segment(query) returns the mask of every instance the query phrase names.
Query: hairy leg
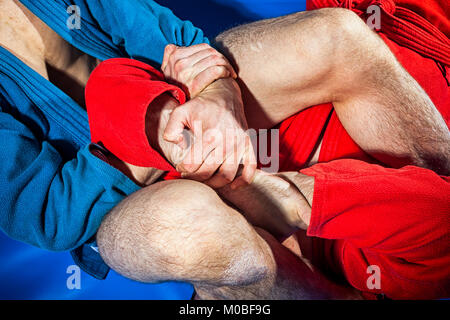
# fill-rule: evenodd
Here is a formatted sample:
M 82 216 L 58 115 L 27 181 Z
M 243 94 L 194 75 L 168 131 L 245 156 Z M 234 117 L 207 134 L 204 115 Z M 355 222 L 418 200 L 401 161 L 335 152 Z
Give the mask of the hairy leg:
M 276 266 L 261 282 L 244 286 L 210 286 L 206 284 L 201 284 L 196 287 L 196 291 L 200 299 L 237 299 L 241 300 L 256 299 L 268 299 L 272 300 L 281 299 L 287 300 L 318 299 L 361 299 L 360 294 L 352 288 L 336 284 L 328 280 L 305 259 L 297 255 L 280 243 L 269 233 L 263 229 L 255 228 L 270 247 L 273 254 Z
M 225 204 L 212 189 L 200 183 L 187 180 L 167 181 L 154 184 L 130 196 L 117 206 L 104 220 L 97 236 L 100 253 L 108 265 L 126 277 L 145 282 L 158 282 L 168 280 L 188 281 L 194 285 L 202 298 L 268 298 L 272 299 L 303 298 L 346 298 L 356 296 L 352 290 L 334 285 L 309 265 L 307 261 L 285 248 L 273 237 L 261 229 L 255 230 L 248 222 L 265 227 L 282 239 L 292 233 L 302 221 L 294 214 L 309 208 L 302 200 L 302 194 L 293 192 L 289 184 L 282 179 L 261 174 L 252 184 L 254 192 L 236 192 L 227 199 L 238 205 L 237 196 L 242 195 L 240 201 L 257 204 L 251 213 L 246 211 L 247 220 L 237 211 Z M 164 141 L 162 133 L 171 111 L 179 104 L 168 95 L 162 95 L 151 104 L 147 115 L 148 135 L 150 144 L 163 153 L 171 163 L 176 164 L 185 154 L 178 146 Z M 295 253 L 299 248 L 286 243 Z M 227 195 L 227 188 L 222 193 Z
M 396 164 L 400 161 L 432 169 L 440 174 L 448 174 L 450 170 L 450 133 L 444 120 L 420 85 L 404 70 L 384 42 L 364 24 L 360 18 L 349 10 L 336 8 L 318 10 L 298 13 L 278 18 L 265 20 L 234 28 L 218 36 L 216 42 L 238 71 L 249 126 L 255 128 L 269 128 L 301 110 L 317 104 L 332 102 L 339 118 L 349 134 L 364 150 L 379 160 L 388 164 Z
M 169 280 L 186 281 L 192 283 L 198 291 L 200 298 L 209 299 L 293 299 L 316 298 L 342 298 L 357 297 L 355 291 L 332 284 L 306 262 L 284 247 L 268 233 L 260 229 L 256 231 L 241 214 L 224 203 L 212 189 L 200 183 L 187 180 L 176 180 L 157 183 L 131 195 L 113 209 L 104 220 L 97 234 L 97 240 L 102 257 L 109 266 L 124 276 L 139 281 L 151 283 Z
M 256 282 L 265 276 L 274 260 L 267 245 L 239 213 L 224 204 L 215 192 L 207 186 L 197 182 L 186 180 L 158 182 L 139 191 L 127 198 L 112 210 L 104 220 L 98 232 L 97 239 L 100 253 L 108 265 L 126 277 L 143 282 L 157 282 L 169 280 L 189 281 L 194 284 L 201 282 L 213 285 L 242 285 Z

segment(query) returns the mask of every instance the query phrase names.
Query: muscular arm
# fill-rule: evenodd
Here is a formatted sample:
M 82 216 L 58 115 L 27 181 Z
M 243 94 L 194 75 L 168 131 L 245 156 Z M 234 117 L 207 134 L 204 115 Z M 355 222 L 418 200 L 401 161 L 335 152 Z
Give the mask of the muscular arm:
M 283 17 L 261 21 L 231 29 L 218 36 L 216 40 L 217 45 L 228 57 L 238 71 L 249 127 L 260 128 L 269 128 L 301 110 L 317 104 L 332 102 L 339 118 L 348 133 L 365 151 L 386 164 L 412 163 L 447 175 L 450 171 L 450 133 L 443 119 L 423 89 L 403 68 L 382 40 L 364 24 L 362 20 L 349 10 L 335 8 L 303 12 Z

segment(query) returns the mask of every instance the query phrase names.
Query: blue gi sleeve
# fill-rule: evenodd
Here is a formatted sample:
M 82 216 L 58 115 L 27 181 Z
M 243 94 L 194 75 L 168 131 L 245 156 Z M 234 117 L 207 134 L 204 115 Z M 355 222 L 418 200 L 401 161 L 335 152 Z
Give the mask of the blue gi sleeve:
M 65 162 L 58 151 L 49 143 L 39 141 L 29 129 L 10 114 L 0 111 L 0 140 L 2 144 L 0 151 L 0 229 L 13 238 L 45 249 L 57 251 L 69 250 L 80 246 L 91 238 L 96 232 L 105 214 L 127 195 L 139 189 L 137 186 L 121 173 L 91 154 L 87 146 L 79 151 L 75 159 Z
M 167 44 L 175 44 L 179 46 L 189 46 L 205 42 L 208 43 L 208 39 L 204 36 L 203 31 L 197 28 L 189 21 L 183 21 L 176 17 L 170 9 L 159 5 L 156 2 L 147 0 L 112 0 L 108 1 L 94 0 L 88 2 L 90 10 L 94 18 L 98 21 L 99 25 L 111 38 L 114 44 L 124 48 L 128 55 L 132 58 L 140 60 L 150 60 L 158 63 L 162 63 L 164 49 Z

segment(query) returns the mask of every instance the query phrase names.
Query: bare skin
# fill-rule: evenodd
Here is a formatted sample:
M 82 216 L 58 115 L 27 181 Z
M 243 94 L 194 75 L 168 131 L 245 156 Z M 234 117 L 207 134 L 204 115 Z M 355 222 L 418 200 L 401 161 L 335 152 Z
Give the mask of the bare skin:
M 361 126 L 364 125 L 363 133 L 359 137 L 358 142 L 379 159 L 389 162 L 390 157 L 401 158 L 404 157 L 415 163 L 445 171 L 448 131 L 444 122 L 422 89 L 401 67 L 383 43 L 369 31 L 355 16 L 344 10 L 329 11 L 325 10 L 318 14 L 299 14 L 270 21 L 265 21 L 236 29 L 218 37 L 238 67 L 245 102 L 249 104 L 249 109 L 245 109 L 252 127 L 270 127 L 289 116 L 311 105 L 332 101 L 341 119 L 345 124 L 349 114 L 356 117 L 356 124 L 349 124 L 361 131 Z M 247 218 L 247 221 L 256 226 L 255 229 L 270 247 L 272 255 L 264 255 L 269 260 L 258 260 L 255 270 L 265 270 L 262 280 L 249 277 L 249 283 L 246 284 L 230 282 L 228 285 L 221 285 L 221 282 L 201 281 L 200 283 L 190 278 L 182 278 L 194 284 L 201 298 L 349 298 L 358 296 L 349 289 L 332 285 L 316 270 L 308 264 L 303 255 L 301 244 L 289 237 L 296 230 L 308 228 L 311 212 L 314 179 L 295 172 L 278 174 L 278 176 L 256 176 L 251 185 L 234 190 L 228 187 L 217 190 L 224 200 L 225 198 Z M 358 60 L 339 69 L 339 64 L 317 62 L 302 67 L 301 61 L 312 61 L 317 57 L 312 51 L 299 52 L 305 56 L 301 59 L 297 46 L 288 46 L 277 41 L 287 41 L 279 35 L 286 31 L 290 35 L 285 38 L 292 42 L 292 36 L 305 35 L 311 36 L 310 32 L 323 32 L 312 41 L 312 44 L 304 47 L 318 50 L 326 43 L 328 46 L 332 37 L 343 36 L 347 46 L 356 50 L 362 45 L 356 45 L 365 32 L 365 48 L 370 51 L 367 60 L 361 64 L 361 60 L 368 52 L 358 52 Z M 123 222 L 113 218 L 109 227 L 101 228 L 98 235 L 101 253 L 113 267 L 123 259 L 115 255 L 119 262 L 107 257 L 118 248 L 111 247 L 111 243 L 125 244 L 125 241 L 116 240 L 122 236 L 115 233 L 117 225 Z M 405 117 L 404 111 L 421 123 L 425 132 L 430 131 L 431 140 L 420 140 L 415 133 L 416 127 L 406 125 L 399 118 L 398 110 L 391 109 L 393 96 L 404 98 L 411 104 L 411 96 L 415 97 L 412 109 L 395 100 L 395 104 L 404 107 L 402 117 Z M 345 48 L 330 48 L 324 52 L 325 62 L 348 58 L 349 52 Z M 252 249 L 259 248 L 266 251 L 267 247 L 260 247 L 260 238 L 254 238 L 252 249 L 248 249 L 249 240 L 245 238 L 243 243 L 250 253 Z M 407 84 L 393 90 L 393 84 L 383 85 L 382 80 L 388 75 L 393 81 Z M 376 128 L 382 122 L 390 133 L 382 132 L 380 137 Z M 179 244 L 184 247 L 186 239 L 196 242 L 194 231 Z M 386 95 L 375 94 L 371 88 L 374 82 L 380 85 L 376 88 Z M 247 47 L 248 40 L 257 37 L 256 47 Z M 210 224 L 210 227 L 224 230 L 230 225 Z M 210 259 L 207 251 L 200 255 L 202 257 L 196 264 Z M 132 214 L 120 209 L 111 216 Z M 328 12 L 333 17 L 331 26 L 323 12 Z M 225 261 L 231 261 L 231 257 L 236 255 L 235 246 Z M 264 228 L 276 236 L 277 240 L 258 227 Z M 124 230 L 134 233 L 132 226 L 128 224 Z M 208 268 L 199 268 L 195 271 L 208 273 Z M 344 24 L 337 30 L 336 20 Z M 356 116 L 355 109 L 366 110 Z M 427 163 L 427 156 L 437 159 Z M 135 212 L 132 206 L 127 206 L 127 211 Z M 324 36 L 323 31 L 330 31 L 332 35 Z M 201 201 L 201 196 L 197 195 L 194 202 Z M 360 67 L 368 79 L 363 79 Z M 356 27 L 357 39 L 352 38 Z M 367 96 L 361 97 L 359 94 L 362 90 Z M 285 240 L 286 246 L 282 246 L 279 241 Z M 367 113 L 373 117 L 368 123 Z M 226 278 L 230 272 L 222 270 Z M 150 250 L 147 254 L 160 254 Z M 398 127 L 398 121 L 402 122 L 401 130 Z M 189 191 L 185 201 L 190 201 Z M 394 115 L 391 117 L 382 117 L 386 114 Z M 342 79 L 344 87 L 337 80 Z M 230 235 L 230 241 L 237 241 Z M 341 49 L 345 55 L 339 56 Z M 250 275 L 254 274 L 242 267 Z M 273 61 L 273 65 L 264 62 Z M 226 232 L 217 232 L 222 236 Z M 211 260 L 213 265 L 219 262 Z M 218 244 L 222 239 L 215 239 Z M 240 275 L 239 270 L 232 269 Z M 412 144 L 418 141 L 417 147 Z M 176 246 L 176 241 L 170 243 Z
M 290 116 L 308 107 L 323 103 L 332 102 L 339 118 L 346 130 L 361 148 L 382 162 L 390 165 L 402 163 L 428 168 L 443 175 L 450 174 L 450 133 L 445 122 L 430 99 L 420 86 L 403 68 L 382 40 L 366 26 L 360 18 L 349 10 L 332 8 L 299 13 L 283 17 L 261 21 L 229 30 L 218 36 L 216 41 L 238 72 L 249 128 L 270 128 Z M 288 33 L 289 37 L 279 36 Z
M 17 0 L 4 0 L 0 2 L 0 44 L 45 78 L 49 80 L 66 93 L 82 106 L 84 106 L 84 88 L 91 72 L 98 65 L 98 60 L 78 50 L 63 39 L 33 14 Z
M 107 218 L 99 233 L 99 243 L 102 254 L 107 262 L 127 276 L 143 281 L 151 282 L 175 279 L 193 282 L 202 298 L 340 298 L 357 297 L 351 289 L 333 286 L 316 271 L 311 269 L 307 262 L 283 247 L 270 235 L 259 229 L 255 232 L 237 211 L 227 206 L 209 189 L 204 189 L 185 181 L 169 183 L 154 184 L 152 191 L 160 196 L 151 198 L 143 189 L 141 201 L 138 196 L 120 205 Z M 256 220 L 250 209 L 244 207 L 248 202 L 239 197 L 245 192 L 235 193 L 223 191 L 223 197 L 236 204 L 248 218 L 272 231 L 279 238 L 287 237 L 293 228 L 306 228 L 308 221 L 308 208 L 311 204 L 306 191 L 300 192 L 302 183 L 293 183 L 294 178 L 286 174 L 282 177 L 271 177 L 281 187 L 273 193 L 264 194 L 266 181 L 259 187 L 257 179 L 247 193 L 263 194 L 272 203 L 274 208 L 279 208 L 280 225 L 276 225 L 269 219 Z M 264 103 L 255 106 L 269 115 L 262 119 L 268 124 L 300 110 L 303 104 L 310 105 L 315 101 L 311 92 L 305 91 L 301 98 L 286 94 L 295 91 L 288 86 L 279 90 L 287 96 L 284 106 L 296 106 L 292 109 L 275 108 L 272 115 L 270 108 L 264 109 Z M 46 61 L 45 38 L 39 32 L 41 40 L 35 45 L 36 55 L 26 55 L 30 64 L 44 75 L 41 59 L 33 60 L 36 56 Z M 259 91 L 252 86 L 258 78 L 242 72 L 242 65 L 238 62 L 240 75 L 258 101 L 266 101 L 263 95 L 254 95 Z M 286 195 L 287 200 L 294 198 L 303 205 L 293 206 L 276 195 L 276 191 Z M 179 237 L 179 231 L 174 225 L 173 220 L 186 227 L 188 237 Z M 165 212 L 164 208 L 173 195 L 174 191 L 183 198 L 181 202 L 174 200 Z M 308 185 L 305 189 L 310 190 L 313 183 L 306 177 L 291 173 Z M 146 173 L 134 175 L 137 180 L 153 183 L 154 179 L 146 180 L 136 176 L 149 177 L 155 176 Z M 192 205 L 188 213 L 181 217 L 176 214 L 188 204 Z M 227 239 L 223 236 L 231 233 L 226 230 L 235 230 L 240 237 Z M 341 102 L 340 98 L 333 100 L 326 93 L 322 97 L 334 102 L 336 107 Z M 322 73 L 315 69 L 318 79 L 312 78 L 311 84 L 320 82 Z M 29 42 L 23 42 L 16 50 L 26 52 L 24 48 Z M 149 260 L 154 261 L 151 270 L 146 269 Z M 223 40 L 224 45 L 231 53 L 233 48 Z M 128 235 L 122 239 L 119 230 L 125 231 Z M 154 205 L 162 199 L 167 200 L 161 206 Z M 164 221 L 164 215 L 157 219 L 159 213 L 172 218 Z M 253 119 L 250 107 L 246 118 Z M 133 256 L 133 248 L 143 250 Z M 135 218 L 140 212 L 141 219 L 138 224 Z M 251 267 L 249 266 L 246 254 L 250 254 Z M 407 142 L 406 154 L 412 154 Z M 202 237 L 204 232 L 210 237 L 206 240 Z M 328 89 L 339 93 L 332 85 Z M 152 243 L 160 243 L 158 247 L 151 247 Z M 437 132 L 443 131 L 438 122 Z M 423 96 L 421 102 L 430 103 Z M 44 53 L 39 49 L 44 42 Z M 282 199 L 280 205 L 273 201 Z M 168 267 L 171 263 L 175 265 L 174 269 Z M 235 62 L 238 54 L 233 52 Z M 286 179 L 290 186 L 283 184 Z M 430 113 L 432 120 L 436 114 Z M 194 248 L 199 250 L 192 255 Z M 310 89 L 313 93 L 318 89 Z M 318 97 L 324 92 L 319 91 Z M 410 90 L 418 87 L 411 86 Z M 161 150 L 166 154 L 162 145 Z
M 152 283 L 170 280 L 185 281 L 194 284 L 200 299 L 343 299 L 360 297 L 355 291 L 332 283 L 306 261 L 291 252 L 263 229 L 254 229 L 241 214 L 224 203 L 212 189 L 203 184 L 188 180 L 176 180 L 156 183 L 130 196 L 112 210 L 105 219 L 96 237 L 101 255 L 110 266 L 123 275 L 139 281 Z

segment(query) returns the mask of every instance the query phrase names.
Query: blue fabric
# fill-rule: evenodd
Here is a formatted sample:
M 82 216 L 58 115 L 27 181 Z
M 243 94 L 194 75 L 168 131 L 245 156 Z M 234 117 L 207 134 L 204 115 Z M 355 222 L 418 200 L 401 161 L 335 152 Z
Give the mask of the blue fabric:
M 13 238 L 47 249 L 56 250 L 77 249 L 72 252 L 76 261 L 98 278 L 105 277 L 107 270 L 95 250 L 95 243 L 90 242 L 104 214 L 124 197 L 138 188 L 120 173 L 91 155 L 87 148 L 89 137 L 86 114 L 78 105 L 58 89 L 23 64 L 5 50 L 0 49 L 0 155 L 0 228 Z M 193 27 L 192 23 L 178 19 L 170 11 L 149 0 L 77 0 L 73 1 L 53 0 L 24 0 L 20 1 L 69 42 L 83 51 L 102 60 L 122 56 L 136 58 L 157 66 L 161 61 L 165 44 L 189 45 L 207 41 L 201 30 Z M 106 281 L 100 281 L 81 272 L 81 289 L 70 290 L 66 285 L 68 266 L 74 264 L 68 252 L 50 252 L 15 241 L 0 232 L 0 256 L 3 263 L 0 269 L 0 299 L 188 299 L 193 291 L 191 286 L 178 283 L 147 285 L 130 281 L 111 272 Z M 210 37 L 232 25 L 304 9 L 304 1 L 284 0 L 280 3 L 276 0 L 205 0 L 201 1 L 161 0 L 160 4 L 173 8 L 181 18 L 190 20 L 204 28 Z M 69 30 L 66 25 L 68 6 L 74 4 L 81 8 L 82 30 Z M 79 246 L 87 241 L 87 245 Z
M 67 41 L 84 52 L 101 60 L 118 57 L 131 57 L 157 66 L 162 62 L 164 46 L 171 42 L 183 47 L 208 41 L 201 30 L 193 26 L 191 22 L 179 20 L 168 8 L 160 6 L 156 2 L 149 0 L 52 0 L 20 0 L 23 4 Z M 67 8 L 73 5 L 79 6 L 82 23 L 80 29 L 68 29 L 67 24 L 68 15 Z
M 105 214 L 126 196 L 139 189 L 127 177 L 89 153 L 89 132 L 87 115 L 75 102 L 48 81 L 28 67 L 4 48 L 0 48 L 0 140 L 2 144 L 0 151 L 0 229 L 11 238 L 45 249 L 55 251 L 64 251 L 76 249 L 73 253 L 76 262 L 92 275 L 99 278 L 105 277 L 108 270 L 96 251 L 89 246 L 82 246 L 93 238 Z M 207 41 L 202 32 L 189 22 L 184 22 L 174 16 L 171 11 L 151 1 L 94 1 L 77 0 L 73 1 L 25 1 L 21 2 L 74 46 L 102 60 L 118 56 L 130 57 L 158 65 L 162 60 L 164 46 L 169 43 L 186 46 Z M 68 15 L 66 11 L 69 5 L 77 5 L 81 10 L 81 29 L 70 30 L 67 26 Z
M 104 215 L 119 201 L 139 188 L 122 174 L 94 156 L 88 151 L 89 131 L 86 115 L 81 108 L 67 96 L 0 46 L 0 140 L 2 144 L 0 151 L 0 204 L 1 208 L 0 223 L 1 230 L 13 238 L 48 250 L 63 251 L 74 249 L 88 241 L 96 232 Z

